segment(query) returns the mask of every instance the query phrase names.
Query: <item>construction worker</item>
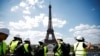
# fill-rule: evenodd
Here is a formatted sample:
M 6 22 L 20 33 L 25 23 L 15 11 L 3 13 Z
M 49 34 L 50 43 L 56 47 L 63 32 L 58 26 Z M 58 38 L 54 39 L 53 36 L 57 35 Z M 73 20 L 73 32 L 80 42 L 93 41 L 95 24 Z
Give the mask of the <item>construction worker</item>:
M 30 44 L 30 40 L 29 39 L 25 39 L 23 44 L 21 44 L 17 47 L 15 51 L 15 55 L 13 56 L 32 56 L 31 51 L 32 53 L 32 49 Z
M 70 56 L 70 44 L 68 43 L 63 42 L 62 38 L 60 41 L 61 41 L 61 46 L 62 52 L 62 56 Z
M 16 49 L 18 46 L 19 45 L 23 42 L 22 41 L 20 37 L 20 35 L 16 35 L 15 37 L 14 35 L 14 40 L 12 40 L 9 46 L 9 50 L 11 55 L 14 55 L 14 53 Z
M 30 39 L 28 38 L 27 37 L 24 41 L 23 48 L 24 48 L 23 52 L 24 50 L 24 55 L 22 56 L 32 56 L 32 50 L 30 42 Z
M 44 42 L 44 40 L 39 40 L 39 46 L 35 49 L 34 54 L 34 56 L 47 56 L 48 49 Z
M 71 56 L 69 55 L 70 51 L 70 45 L 63 42 L 63 41 L 62 37 L 57 37 L 57 44 L 54 48 L 53 50 L 54 54 L 54 56 Z
M 74 48 L 75 56 L 87 56 L 87 50 L 89 50 L 91 46 L 91 43 L 89 42 L 86 42 L 85 40 L 82 36 L 78 36 L 75 38 L 77 41 L 78 42 L 74 44 Z M 88 44 L 86 46 L 85 42 Z
M 6 47 L 7 49 L 6 42 L 3 40 L 6 40 L 7 36 L 8 38 L 9 33 L 9 29 L 5 28 L 0 28 L 0 56 L 6 56 Z

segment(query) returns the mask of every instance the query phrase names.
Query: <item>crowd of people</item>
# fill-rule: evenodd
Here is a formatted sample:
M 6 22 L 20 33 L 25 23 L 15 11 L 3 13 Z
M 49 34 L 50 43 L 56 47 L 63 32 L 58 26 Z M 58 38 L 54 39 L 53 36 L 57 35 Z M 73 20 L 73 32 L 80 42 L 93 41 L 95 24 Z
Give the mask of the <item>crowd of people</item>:
M 39 40 L 39 46 L 38 44 L 37 48 L 35 48 L 33 52 L 32 47 L 33 46 L 31 46 L 29 38 L 27 38 L 24 40 L 24 44 L 22 41 L 22 37 L 21 39 L 20 35 L 18 35 L 14 36 L 14 39 L 10 42 L 9 46 L 7 46 L 5 41 L 9 35 L 9 29 L 5 28 L 0 28 L 0 56 L 47 56 L 48 50 L 48 48 L 44 41 L 45 40 Z M 86 45 L 85 41 L 86 42 L 84 38 L 82 36 L 78 36 L 74 38 L 76 39 L 74 40 L 78 41 L 74 44 L 73 48 L 74 46 L 73 51 L 73 56 L 87 56 L 87 50 L 89 50 L 91 46 L 91 43 L 89 42 L 88 41 Z M 70 53 L 70 48 L 71 50 L 70 46 L 71 48 L 70 44 L 66 44 L 61 37 L 57 37 L 59 38 L 56 38 L 57 42 L 57 44 L 55 44 L 52 52 L 55 54 L 52 56 L 71 56 Z M 10 53 L 10 55 L 7 55 L 7 53 Z M 34 55 L 33 53 L 34 51 Z

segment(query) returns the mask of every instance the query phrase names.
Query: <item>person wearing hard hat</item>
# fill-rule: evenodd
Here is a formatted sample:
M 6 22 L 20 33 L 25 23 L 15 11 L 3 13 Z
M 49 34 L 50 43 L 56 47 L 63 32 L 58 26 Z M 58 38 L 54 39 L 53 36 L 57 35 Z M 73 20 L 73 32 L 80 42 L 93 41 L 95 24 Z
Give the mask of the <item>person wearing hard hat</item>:
M 86 42 L 85 40 L 82 36 L 78 36 L 74 39 L 76 39 L 77 43 L 74 44 L 74 48 L 75 56 L 87 56 L 87 50 L 89 50 L 91 46 L 91 43 L 89 42 Z M 86 46 L 85 42 L 88 44 Z
M 9 50 L 11 55 L 14 55 L 14 53 L 17 47 L 22 43 L 22 39 L 21 39 L 20 35 L 15 35 L 13 40 L 11 42 L 9 46 Z
M 32 56 L 32 50 L 30 42 L 30 39 L 28 38 L 27 37 L 24 41 L 23 48 L 25 49 L 23 50 L 24 54 L 23 56 Z
M 57 40 L 57 44 L 54 48 L 53 50 L 54 54 L 54 56 L 69 56 L 70 50 L 70 45 L 63 42 L 63 41 L 62 37 L 58 37 L 56 38 Z
M 7 36 L 8 38 L 9 33 L 9 29 L 5 28 L 0 28 L 0 56 L 6 56 L 6 50 L 7 46 L 5 41 L 3 40 L 6 40 Z
M 44 40 L 39 40 L 39 46 L 35 49 L 34 53 L 35 51 L 34 56 L 47 56 L 48 49 L 44 42 Z

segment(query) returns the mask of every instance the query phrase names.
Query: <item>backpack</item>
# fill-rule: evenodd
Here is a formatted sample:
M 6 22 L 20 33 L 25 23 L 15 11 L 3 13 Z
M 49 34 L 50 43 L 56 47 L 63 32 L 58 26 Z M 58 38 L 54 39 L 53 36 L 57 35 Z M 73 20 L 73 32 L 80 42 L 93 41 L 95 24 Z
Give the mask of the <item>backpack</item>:
M 69 55 L 70 51 L 70 45 L 65 43 L 61 43 L 63 44 L 61 45 L 62 51 L 64 56 Z
M 24 51 L 23 44 L 20 44 L 15 50 L 14 55 L 17 56 L 23 56 L 24 55 Z

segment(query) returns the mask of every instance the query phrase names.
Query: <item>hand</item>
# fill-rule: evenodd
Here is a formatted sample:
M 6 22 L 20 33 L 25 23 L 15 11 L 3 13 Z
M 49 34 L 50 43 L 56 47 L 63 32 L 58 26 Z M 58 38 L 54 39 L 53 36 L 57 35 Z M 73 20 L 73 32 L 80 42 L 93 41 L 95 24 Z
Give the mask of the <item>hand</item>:
M 87 46 L 86 49 L 89 50 L 91 46 L 91 43 L 89 42 L 87 42 Z

